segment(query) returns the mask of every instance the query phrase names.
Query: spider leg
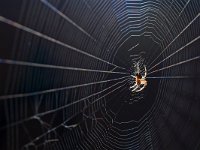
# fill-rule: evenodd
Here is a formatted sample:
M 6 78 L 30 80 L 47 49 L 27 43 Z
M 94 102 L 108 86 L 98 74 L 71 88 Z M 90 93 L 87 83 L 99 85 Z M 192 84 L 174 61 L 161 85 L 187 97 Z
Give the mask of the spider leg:
M 147 75 L 147 70 L 145 65 L 144 68 L 145 71 L 144 74 L 145 72 L 144 77 L 145 79 Z
M 137 90 L 134 92 L 139 92 L 143 90 L 145 87 L 145 85 L 144 85 Z
M 137 88 L 138 90 L 138 86 L 137 83 L 131 91 L 134 92 L 136 92 Z
M 129 88 L 132 89 L 138 86 L 137 85 L 136 82 L 134 85 Z

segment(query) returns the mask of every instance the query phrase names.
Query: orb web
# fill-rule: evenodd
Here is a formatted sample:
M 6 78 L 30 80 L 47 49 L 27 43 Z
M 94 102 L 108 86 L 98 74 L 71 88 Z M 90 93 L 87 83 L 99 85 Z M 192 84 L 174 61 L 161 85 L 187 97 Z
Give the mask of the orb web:
M 199 39 L 200 7 L 199 0 L 184 0 L 180 1 L 170 0 L 108 0 L 104 1 L 92 0 L 59 0 L 18 0 L 14 2 L 10 0 L 0 2 L 0 29 L 1 33 L 0 69 L 1 73 L 0 78 L 1 83 L 0 96 L 1 124 L 0 128 L 1 140 L 0 148 L 11 150 L 29 150 L 50 149 L 54 150 L 77 149 L 139 149 L 198 149 L 200 145 L 199 115 L 200 105 L 199 101 L 200 97 L 199 92 L 200 85 L 199 81 L 200 71 L 199 67 L 200 63 Z M 130 74 L 133 70 L 132 64 L 141 60 L 141 66 L 146 65 L 148 86 L 140 93 L 131 96 L 130 88 Z

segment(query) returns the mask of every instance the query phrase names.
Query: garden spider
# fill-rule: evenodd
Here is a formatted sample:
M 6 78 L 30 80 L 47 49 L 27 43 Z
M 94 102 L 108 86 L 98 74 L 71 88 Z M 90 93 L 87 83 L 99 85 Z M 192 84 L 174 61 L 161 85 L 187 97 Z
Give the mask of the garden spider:
M 145 65 L 144 68 L 144 75 L 142 75 L 142 71 L 141 73 L 139 63 L 140 62 L 136 63 L 134 67 L 135 67 L 135 71 L 133 76 L 132 74 L 131 76 L 133 79 L 133 85 L 130 86 L 130 91 L 131 89 L 132 93 L 136 93 L 142 91 L 147 85 L 146 77 L 147 75 L 147 70 Z

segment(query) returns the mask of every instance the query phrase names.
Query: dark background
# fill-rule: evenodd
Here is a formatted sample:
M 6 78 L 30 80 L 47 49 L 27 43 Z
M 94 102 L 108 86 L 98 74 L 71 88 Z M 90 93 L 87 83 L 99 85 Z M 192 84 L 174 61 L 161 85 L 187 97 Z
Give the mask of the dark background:
M 180 0 L 176 1 L 166 0 L 123 1 L 119 0 L 74 0 L 49 0 L 48 2 L 90 34 L 96 40 L 92 39 L 71 23 L 59 15 L 39 0 L 1 0 L 0 5 L 0 15 L 64 43 L 112 63 L 125 68 L 125 70 L 118 68 L 98 60 L 74 51 L 63 46 L 16 28 L 0 21 L 0 141 L 0 149 L 10 150 L 27 149 L 100 149 L 113 149 L 186 150 L 198 150 L 200 146 L 200 80 L 200 59 L 186 63 L 161 71 L 152 74 L 147 77 L 148 84 L 144 91 L 136 95 L 143 98 L 137 101 L 135 95 L 131 95 L 128 82 L 125 84 L 121 83 L 101 93 L 97 94 L 75 104 L 74 102 L 105 89 L 117 83 L 115 81 L 48 93 L 9 98 L 2 98 L 6 95 L 11 95 L 41 91 L 106 80 L 120 78 L 125 75 L 94 72 L 34 67 L 6 64 L 3 59 L 19 61 L 96 70 L 113 70 L 117 72 L 126 72 L 130 76 L 132 63 L 130 55 L 141 55 L 144 59 L 148 69 L 152 66 L 151 62 L 170 44 L 166 51 L 152 64 L 156 64 L 197 37 L 199 37 L 200 29 L 200 16 L 193 23 L 189 24 L 199 13 L 200 7 L 199 0 Z M 199 39 L 153 69 L 159 69 L 191 58 L 200 56 Z M 187 78 L 163 78 L 153 79 L 149 76 L 161 77 L 187 76 Z M 139 45 L 131 51 L 127 50 L 139 43 Z M 40 115 L 51 110 L 55 112 Z M 186 25 L 190 26 L 182 32 Z M 123 87 L 116 90 L 119 85 Z M 62 109 L 57 109 L 67 105 Z

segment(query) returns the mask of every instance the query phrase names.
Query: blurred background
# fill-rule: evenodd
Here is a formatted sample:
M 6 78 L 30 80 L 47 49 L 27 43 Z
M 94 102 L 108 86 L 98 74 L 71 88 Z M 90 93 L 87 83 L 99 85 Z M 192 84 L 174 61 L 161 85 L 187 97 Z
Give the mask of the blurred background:
M 7 150 L 113 150 L 200 150 L 200 35 L 200 0 L 194 0 L 28 0 L 0 0 L 0 140 L 0 149 Z M 140 59 L 147 68 L 147 86 L 143 91 L 133 94 L 129 90 L 134 61 L 139 61 Z

